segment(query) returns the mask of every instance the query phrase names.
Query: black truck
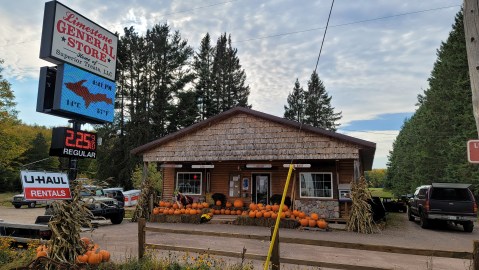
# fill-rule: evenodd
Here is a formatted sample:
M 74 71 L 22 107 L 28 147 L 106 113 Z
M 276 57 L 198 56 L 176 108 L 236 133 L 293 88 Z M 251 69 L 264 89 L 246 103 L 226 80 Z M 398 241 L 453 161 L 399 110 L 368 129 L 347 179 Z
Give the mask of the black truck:
M 447 183 L 432 183 L 434 184 L 421 186 L 417 188 L 413 196 L 409 201 L 407 208 L 407 213 L 409 221 L 415 221 L 415 217 L 420 218 L 420 226 L 423 228 L 428 228 L 432 221 L 447 221 L 462 225 L 465 232 L 473 232 L 474 222 L 477 218 L 477 205 L 473 194 L 469 188 L 471 184 Z

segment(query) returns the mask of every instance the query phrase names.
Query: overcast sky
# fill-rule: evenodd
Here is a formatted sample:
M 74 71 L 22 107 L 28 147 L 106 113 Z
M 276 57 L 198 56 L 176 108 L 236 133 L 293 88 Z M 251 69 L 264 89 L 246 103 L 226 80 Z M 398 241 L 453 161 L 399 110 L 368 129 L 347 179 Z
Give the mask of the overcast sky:
M 317 71 L 329 94 L 336 112 L 341 111 L 343 116 L 338 132 L 377 143 L 374 168 L 385 168 L 391 146 L 405 118 L 410 117 L 416 108 L 417 96 L 428 88 L 428 79 L 436 58 L 436 52 L 442 42 L 447 39 L 456 14 L 461 9 L 462 0 L 432 0 L 424 1 L 402 0 L 360 0 L 352 1 L 336 0 L 334 6 Z M 306 0 L 238 0 L 226 1 L 216 0 L 136 1 L 132 0 L 100 1 L 65 0 L 61 2 L 91 20 L 113 32 L 123 33 L 123 28 L 133 26 L 141 35 L 153 25 L 166 22 L 196 49 L 205 33 L 210 33 L 214 43 L 221 33 L 231 34 L 234 47 L 238 48 L 238 56 L 247 76 L 247 82 L 251 89 L 249 100 L 255 110 L 282 117 L 287 98 L 297 77 L 302 85 L 307 90 L 307 82 L 315 67 L 332 1 Z M 67 119 L 42 114 L 35 111 L 40 66 L 53 66 L 38 58 L 45 1 L 29 0 L 2 1 L 0 8 L 0 59 L 5 59 L 3 75 L 13 86 L 20 118 L 24 123 L 51 126 L 64 126 L 68 124 Z

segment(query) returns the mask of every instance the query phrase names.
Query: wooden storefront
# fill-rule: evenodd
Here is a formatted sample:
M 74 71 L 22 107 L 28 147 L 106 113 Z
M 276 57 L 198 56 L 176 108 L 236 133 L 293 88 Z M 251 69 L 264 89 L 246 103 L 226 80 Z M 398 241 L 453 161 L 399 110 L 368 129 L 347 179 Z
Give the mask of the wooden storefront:
M 272 196 L 276 194 L 282 194 L 286 180 L 289 163 L 303 164 L 295 169 L 288 193 L 295 207 L 306 212 L 316 212 L 328 218 L 337 218 L 344 214 L 350 182 L 365 171 L 371 169 L 375 151 L 375 143 L 370 142 L 326 130 L 305 125 L 278 117 L 241 107 L 237 107 L 230 110 L 132 150 L 132 154 L 141 155 L 145 163 L 158 163 L 163 173 L 163 199 L 171 199 L 176 189 L 201 201 L 213 193 L 222 193 L 231 201 L 237 198 L 243 198 L 245 202 L 258 202 L 269 203 Z

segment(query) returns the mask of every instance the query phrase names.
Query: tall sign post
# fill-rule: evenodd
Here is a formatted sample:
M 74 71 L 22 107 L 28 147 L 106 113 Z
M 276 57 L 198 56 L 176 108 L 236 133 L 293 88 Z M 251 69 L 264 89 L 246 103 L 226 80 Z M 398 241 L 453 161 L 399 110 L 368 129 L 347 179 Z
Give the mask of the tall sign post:
M 73 128 L 60 127 L 53 130 L 52 139 L 51 156 L 69 157 L 69 170 L 68 177 L 70 181 L 76 179 L 79 158 L 96 158 L 96 152 L 97 138 L 95 133 L 80 130 L 83 123 L 100 124 L 113 122 L 114 112 L 114 102 L 116 90 L 116 71 L 118 36 L 57 1 L 49 1 L 45 5 L 40 53 L 40 58 L 58 65 L 54 67 L 42 67 L 40 71 L 39 87 L 37 101 L 37 111 L 56 116 L 68 118 Z

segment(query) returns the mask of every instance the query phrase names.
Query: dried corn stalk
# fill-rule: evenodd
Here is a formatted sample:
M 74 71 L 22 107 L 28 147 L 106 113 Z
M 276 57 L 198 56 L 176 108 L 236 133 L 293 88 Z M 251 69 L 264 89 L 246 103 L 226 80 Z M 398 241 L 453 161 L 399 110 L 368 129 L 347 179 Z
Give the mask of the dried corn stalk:
M 368 200 L 371 200 L 371 195 L 365 178 L 362 175 L 358 181 L 353 181 L 351 184 L 351 192 L 350 197 L 352 200 L 352 205 L 350 214 L 349 219 L 346 226 L 348 231 L 353 231 L 361 233 L 368 234 L 374 233 L 378 229 L 374 224 L 372 217 L 372 213 L 371 206 L 368 202 Z
M 52 237 L 47 244 L 49 248 L 49 257 L 56 261 L 65 263 L 74 264 L 77 256 L 84 253 L 85 251 L 80 239 L 81 228 L 87 226 L 91 229 L 91 220 L 94 216 L 91 212 L 83 203 L 81 199 L 80 192 L 83 188 L 80 182 L 75 184 L 72 190 L 72 200 L 64 201 L 54 201 L 51 206 L 53 210 L 53 216 L 49 223 L 52 233 Z
M 139 218 L 144 218 L 147 220 L 149 220 L 151 210 L 150 207 L 150 199 L 151 197 L 154 193 L 154 187 L 150 177 L 148 177 L 148 171 L 144 168 L 143 172 L 144 176 L 144 178 L 141 185 L 141 193 L 139 199 L 132 217 L 132 222 L 137 222 Z

